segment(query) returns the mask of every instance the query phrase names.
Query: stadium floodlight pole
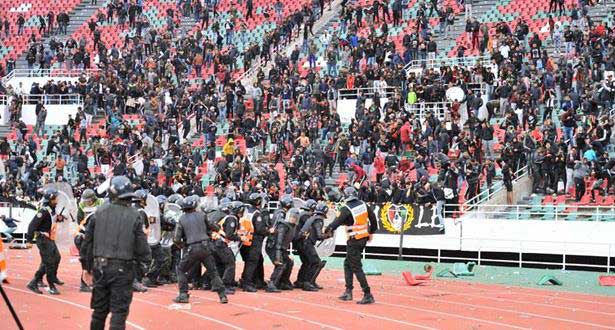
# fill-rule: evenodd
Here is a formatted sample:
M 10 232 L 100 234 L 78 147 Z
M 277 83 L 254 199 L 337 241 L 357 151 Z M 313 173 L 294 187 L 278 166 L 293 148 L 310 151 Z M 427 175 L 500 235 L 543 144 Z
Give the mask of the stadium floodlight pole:
M 23 330 L 24 328 L 10 301 L 8 297 L 3 288 L 1 281 L 0 282 L 0 292 L 5 302 L 17 325 L 19 330 Z
M 400 240 L 398 254 L 398 260 L 402 260 L 403 258 L 403 246 L 404 230 L 406 219 L 406 217 L 402 217 L 402 221 L 400 229 Z

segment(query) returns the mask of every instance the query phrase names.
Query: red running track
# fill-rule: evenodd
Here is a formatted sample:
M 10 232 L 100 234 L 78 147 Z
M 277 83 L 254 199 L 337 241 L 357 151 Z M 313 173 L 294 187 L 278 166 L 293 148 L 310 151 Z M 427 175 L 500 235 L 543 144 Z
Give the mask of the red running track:
M 189 309 L 169 309 L 177 292 L 176 286 L 169 285 L 134 295 L 129 318 L 129 329 L 330 329 L 373 329 L 374 325 L 386 329 L 615 329 L 615 297 L 599 296 L 584 294 L 446 280 L 435 280 L 423 286 L 407 287 L 401 277 L 388 276 L 368 277 L 377 303 L 373 305 L 361 306 L 351 302 L 341 302 L 335 298 L 344 290 L 343 275 L 340 271 L 324 270 L 319 281 L 326 288 L 318 293 L 304 292 L 298 290 L 276 294 L 239 292 L 229 297 L 230 304 L 219 305 L 216 293 L 192 290 Z M 58 296 L 37 295 L 24 288 L 39 264 L 37 249 L 25 251 L 9 250 L 9 273 L 11 284 L 4 286 L 26 329 L 87 329 L 90 317 L 89 294 L 78 292 L 80 267 L 74 258 L 64 256 L 58 276 L 67 283 L 60 288 L 62 294 Z M 0 303 L 0 330 L 16 328 L 6 307 Z M 355 300 L 361 297 L 360 290 L 355 289 Z

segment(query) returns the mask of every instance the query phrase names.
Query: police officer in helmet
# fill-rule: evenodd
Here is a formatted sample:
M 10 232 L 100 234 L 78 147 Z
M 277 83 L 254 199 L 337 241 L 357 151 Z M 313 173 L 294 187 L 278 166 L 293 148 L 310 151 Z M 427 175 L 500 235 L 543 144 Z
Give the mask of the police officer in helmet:
M 91 304 L 93 310 L 90 328 L 94 330 L 104 329 L 107 315 L 111 311 L 110 329 L 124 329 L 130 306 L 133 292 L 132 287 L 135 275 L 135 265 L 150 260 L 150 250 L 138 211 L 130 205 L 135 196 L 130 180 L 124 176 L 116 176 L 111 179 L 107 192 L 110 202 L 98 207 L 96 211 L 90 218 L 83 243 L 81 259 L 88 273 L 93 275 L 93 290 Z
M 229 246 L 231 242 L 240 240 L 237 231 L 239 227 L 239 221 L 238 217 L 243 209 L 243 203 L 238 201 L 223 203 L 219 208 L 227 214 L 221 219 L 217 223 L 221 230 L 212 233 L 212 239 L 214 242 L 214 255 L 216 262 L 216 267 L 222 279 L 224 285 L 228 293 L 234 293 L 235 279 L 235 267 L 236 265 L 235 256 L 232 250 Z
M 301 228 L 298 228 L 298 236 L 303 239 L 302 248 L 306 266 L 304 272 L 304 283 L 302 287 L 304 291 L 316 291 L 323 288 L 316 284 L 316 279 L 327 262 L 321 260 L 316 250 L 315 243 L 324 239 L 322 232 L 326 215 L 329 210 L 327 203 L 323 202 L 318 202 L 314 209 L 313 215 L 305 222 Z
M 268 226 L 261 213 L 260 207 L 263 201 L 263 195 L 260 193 L 251 193 L 248 198 L 248 205 L 246 206 L 240 219 L 240 229 L 239 234 L 242 244 L 240 249 L 240 253 L 244 262 L 244 268 L 241 277 L 241 285 L 244 292 L 256 292 L 257 290 L 255 285 L 257 280 L 257 274 L 260 268 L 262 270 L 264 259 L 262 253 L 262 247 L 263 241 L 268 233 Z
M 98 198 L 93 189 L 85 189 L 82 193 L 78 207 L 77 221 L 79 222 L 78 231 L 74 239 L 75 246 L 80 251 L 83 240 L 85 236 L 86 229 L 89 222 L 89 218 L 96 210 L 99 206 L 103 204 L 103 200 Z M 80 286 L 80 292 L 92 292 L 91 287 L 86 284 L 83 278 L 86 273 L 84 266 L 82 264 L 82 276 Z
M 172 261 L 173 257 L 172 253 L 173 245 L 173 236 L 177 219 L 167 216 L 166 211 L 167 197 L 163 195 L 158 195 L 156 198 L 159 206 L 161 231 L 161 243 L 160 241 L 162 256 L 162 261 L 160 273 L 158 277 L 159 284 L 177 283 L 175 268 L 172 267 Z
M 144 233 L 149 237 L 149 218 L 147 214 L 144 209 L 147 199 L 148 193 L 145 189 L 140 189 L 134 192 L 133 202 L 133 206 L 138 210 L 140 216 L 139 220 L 142 226 Z M 147 260 L 146 262 L 141 263 L 137 263 L 135 280 L 133 284 L 133 289 L 138 292 L 147 292 L 147 289 L 143 282 L 144 276 L 148 269 L 151 262 L 151 260 Z
M 206 215 L 202 212 L 197 210 L 199 202 L 198 196 L 189 196 L 182 200 L 181 206 L 184 212 L 180 218 L 175 231 L 174 240 L 175 244 L 185 246 L 186 251 L 178 266 L 179 295 L 174 301 L 178 303 L 189 303 L 188 284 L 188 272 L 193 269 L 195 265 L 204 264 L 211 281 L 213 290 L 218 292 L 221 303 L 227 303 L 228 301 L 222 281 L 217 272 L 211 246 L 211 242 L 210 238 L 211 232 L 218 232 L 220 229 L 217 225 L 207 221 Z
M 147 233 L 147 238 L 152 254 L 152 262 L 147 266 L 143 284 L 147 287 L 152 288 L 164 284 L 158 281 L 158 280 L 163 264 L 165 258 L 163 253 L 161 244 L 162 232 L 161 223 L 162 213 L 158 213 L 161 215 L 157 218 L 153 216 L 151 217 L 146 213 L 144 211 L 149 227 Z M 144 200 L 147 206 L 147 196 L 150 195 L 146 192 Z
M 297 275 L 297 279 L 294 283 L 294 288 L 303 288 L 303 284 L 306 282 L 309 282 L 305 276 L 307 267 L 307 260 L 305 254 L 303 250 L 303 244 L 304 240 L 303 237 L 299 236 L 299 232 L 297 231 L 293 241 L 293 248 L 295 248 L 298 254 L 301 261 L 301 265 Z M 297 226 L 297 229 L 301 229 L 306 222 L 312 215 L 317 203 L 314 199 L 308 199 L 300 208 L 301 212 Z M 307 291 L 312 291 L 310 287 Z
M 293 207 L 293 197 L 290 195 L 283 195 L 279 201 L 280 207 L 273 213 L 273 223 L 266 246 L 266 252 L 274 265 L 274 269 L 271 275 L 270 280 L 266 289 L 267 292 L 280 292 L 281 289 L 286 290 L 292 290 L 293 287 L 290 281 L 290 277 L 294 263 L 290 257 L 288 250 L 294 237 L 296 225 L 299 220 L 300 210 Z
M 55 242 L 55 238 L 57 230 L 57 222 L 63 222 L 63 216 L 55 213 L 55 208 L 57 204 L 58 191 L 54 188 L 48 188 L 43 191 L 43 197 L 41 201 L 42 206 L 29 224 L 27 235 L 27 240 L 30 245 L 35 238 L 41 259 L 41 263 L 32 280 L 27 284 L 27 288 L 36 293 L 40 294 L 43 292 L 38 288 L 42 283 L 43 276 L 46 275 L 48 284 L 48 293 L 54 295 L 60 294 L 55 284 L 61 285 L 64 283 L 57 278 L 57 273 L 61 258 L 59 251 Z
M 346 289 L 343 295 L 338 298 L 341 300 L 348 301 L 352 300 L 353 278 L 355 275 L 364 293 L 363 299 L 357 304 L 370 304 L 375 302 L 362 267 L 361 258 L 364 249 L 371 236 L 377 229 L 377 220 L 371 208 L 364 202 L 358 199 L 356 189 L 352 187 L 347 187 L 344 191 L 345 199 L 339 214 L 333 222 L 326 227 L 325 234 L 325 238 L 332 237 L 333 232 L 340 226 L 345 225 L 348 236 L 346 258 L 344 262 L 344 267 L 345 283 Z

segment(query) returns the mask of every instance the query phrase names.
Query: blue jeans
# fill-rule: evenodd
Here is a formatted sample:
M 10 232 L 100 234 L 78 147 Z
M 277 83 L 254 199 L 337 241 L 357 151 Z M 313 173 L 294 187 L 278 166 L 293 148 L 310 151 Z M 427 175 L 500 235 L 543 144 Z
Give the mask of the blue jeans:
M 328 70 L 328 75 L 335 77 L 337 76 L 337 66 L 338 65 L 329 63 L 327 64 Z
M 569 140 L 568 144 L 574 145 L 573 133 L 574 129 L 573 127 L 569 127 L 563 126 L 564 140 L 564 141 Z

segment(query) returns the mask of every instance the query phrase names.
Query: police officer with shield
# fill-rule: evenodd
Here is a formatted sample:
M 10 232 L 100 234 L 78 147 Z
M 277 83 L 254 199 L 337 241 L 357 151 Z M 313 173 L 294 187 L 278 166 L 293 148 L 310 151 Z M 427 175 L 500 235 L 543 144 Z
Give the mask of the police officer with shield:
M 180 205 L 184 212 L 176 226 L 174 240 L 175 244 L 185 246 L 186 252 L 183 256 L 178 266 L 179 296 L 173 300 L 178 303 L 189 303 L 188 284 L 188 272 L 193 269 L 195 265 L 204 264 L 208 272 L 212 285 L 213 290 L 218 292 L 220 302 L 224 304 L 228 302 L 223 284 L 217 272 L 211 246 L 212 243 L 210 239 L 211 232 L 216 232 L 220 230 L 219 226 L 207 221 L 206 215 L 202 212 L 196 210 L 199 203 L 199 196 L 189 196 L 182 200 Z
M 116 176 L 111 179 L 107 192 L 110 202 L 98 207 L 96 211 L 90 218 L 83 243 L 81 259 L 88 273 L 93 275 L 93 291 L 90 305 L 93 310 L 90 328 L 94 330 L 104 329 L 107 315 L 111 311 L 110 329 L 124 329 L 133 295 L 132 285 L 135 277 L 135 263 L 145 262 L 150 259 L 150 249 L 144 232 L 138 211 L 130 205 L 135 196 L 130 180 L 124 176 Z
M 316 284 L 316 279 L 327 262 L 321 260 L 316 250 L 315 243 L 324 239 L 322 232 L 326 215 L 329 209 L 326 202 L 318 202 L 314 209 L 314 213 L 303 225 L 298 231 L 298 235 L 302 240 L 302 250 L 304 258 L 305 268 L 302 279 L 304 281 L 302 287 L 304 291 L 317 291 L 323 288 Z
M 41 263 L 32 280 L 27 284 L 27 288 L 36 293 L 40 294 L 43 292 L 38 288 L 41 286 L 43 276 L 46 275 L 48 284 L 48 294 L 57 295 L 60 293 L 55 285 L 65 284 L 57 278 L 57 273 L 61 257 L 55 241 L 57 230 L 57 222 L 64 221 L 61 214 L 55 215 L 55 209 L 57 202 L 58 191 L 54 188 L 48 188 L 43 191 L 43 197 L 41 201 L 42 206 L 38 211 L 29 225 L 27 235 L 27 240 L 30 245 L 35 238 L 41 259 Z
M 134 192 L 133 205 L 138 211 L 140 216 L 140 220 L 142 228 L 147 237 L 149 234 L 150 230 L 149 227 L 149 218 L 147 214 L 144 209 L 146 205 L 146 201 L 148 193 L 146 190 L 141 189 Z M 146 272 L 149 267 L 151 260 L 147 260 L 141 263 L 137 263 L 135 280 L 133 284 L 133 289 L 138 292 L 147 292 L 146 286 L 142 283 Z
M 309 282 L 306 277 L 306 272 L 308 264 L 305 253 L 303 249 L 304 237 L 300 236 L 298 230 L 293 241 L 293 247 L 297 252 L 301 261 L 301 265 L 298 272 L 297 276 L 297 280 L 293 284 L 295 288 L 303 288 L 304 282 Z M 298 224 L 297 225 L 297 229 L 301 229 L 308 219 L 312 216 L 314 209 L 317 203 L 314 199 L 309 199 L 300 207 L 301 211 Z M 313 291 L 310 287 L 306 291 Z
M 74 238 L 75 245 L 80 252 L 83 241 L 90 216 L 94 213 L 99 206 L 103 204 L 103 200 L 97 197 L 96 193 L 91 189 L 85 189 L 82 193 L 78 207 L 77 219 L 79 223 L 77 232 Z M 86 273 L 85 267 L 82 263 L 82 275 L 80 283 L 80 292 L 91 292 L 92 290 L 90 286 L 83 280 Z
M 244 262 L 244 268 L 241 277 L 241 285 L 244 292 L 257 292 L 256 284 L 257 276 L 257 270 L 263 266 L 262 244 L 264 239 L 268 233 L 268 227 L 266 222 L 263 217 L 259 208 L 262 205 L 263 197 L 262 193 L 251 193 L 248 198 L 248 205 L 244 208 L 243 213 L 240 219 L 240 227 L 239 234 L 242 245 L 240 249 L 240 253 Z
M 220 230 L 212 233 L 212 239 L 214 242 L 214 257 L 216 261 L 216 266 L 225 287 L 228 293 L 234 293 L 235 279 L 235 267 L 236 265 L 235 256 L 232 250 L 229 246 L 231 242 L 240 240 L 237 231 L 239 227 L 239 220 L 237 216 L 243 209 L 243 202 L 233 201 L 235 202 L 226 203 L 220 206 L 220 209 L 227 214 L 222 219 L 217 222 Z
M 290 257 L 288 250 L 295 234 L 296 225 L 299 219 L 300 212 L 299 209 L 293 208 L 293 197 L 289 195 L 284 195 L 279 199 L 280 207 L 273 213 L 273 225 L 270 231 L 271 234 L 267 240 L 266 251 L 270 259 L 274 265 L 274 269 L 271 275 L 270 280 L 266 289 L 267 292 L 281 292 L 281 290 L 292 290 L 293 287 L 290 281 L 290 277 L 294 263 Z
M 163 284 L 158 281 L 158 278 L 160 274 L 165 257 L 162 250 L 161 241 L 162 236 L 161 221 L 162 213 L 159 218 L 153 217 L 147 217 L 149 224 L 149 228 L 147 238 L 152 254 L 152 261 L 148 268 L 143 281 L 143 285 L 150 288 L 156 287 Z M 147 205 L 147 194 L 145 200 Z
M 369 304 L 374 303 L 374 299 L 362 268 L 361 257 L 367 243 L 371 239 L 371 235 L 377 230 L 377 220 L 371 208 L 364 202 L 358 199 L 356 189 L 352 187 L 348 187 L 344 190 L 345 200 L 339 214 L 333 222 L 326 227 L 324 238 L 332 237 L 335 230 L 342 225 L 346 226 L 348 235 L 346 257 L 344 264 L 345 285 L 346 289 L 343 295 L 338 298 L 341 300 L 348 301 L 352 300 L 353 280 L 355 275 L 364 293 L 363 299 L 357 304 Z

